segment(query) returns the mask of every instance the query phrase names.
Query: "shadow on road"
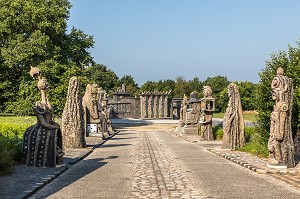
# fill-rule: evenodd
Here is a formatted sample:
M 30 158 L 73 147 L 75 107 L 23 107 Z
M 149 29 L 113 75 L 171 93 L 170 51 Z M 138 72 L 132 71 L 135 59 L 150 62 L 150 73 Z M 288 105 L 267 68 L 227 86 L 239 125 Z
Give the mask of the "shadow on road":
M 86 160 L 82 160 L 79 165 L 78 163 L 76 169 L 71 169 L 66 172 L 58 178 L 57 177 L 57 182 L 53 183 L 51 187 L 46 187 L 42 190 L 31 196 L 30 199 L 34 199 L 45 198 L 50 196 L 61 190 L 85 176 L 100 168 L 108 163 L 105 160 L 118 158 L 120 156 L 109 156 L 105 158 L 98 158 Z

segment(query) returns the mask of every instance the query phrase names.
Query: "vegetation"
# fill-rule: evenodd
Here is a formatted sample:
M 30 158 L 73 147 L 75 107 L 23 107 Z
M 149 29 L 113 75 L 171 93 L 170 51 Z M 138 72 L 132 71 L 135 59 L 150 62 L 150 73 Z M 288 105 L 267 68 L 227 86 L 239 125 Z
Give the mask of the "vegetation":
M 293 47 L 289 46 L 288 52 L 281 51 L 277 54 L 273 54 L 270 59 L 266 63 L 266 67 L 259 73 L 260 77 L 260 83 L 258 84 L 257 91 L 258 95 L 256 100 L 258 115 L 258 121 L 260 125 L 261 141 L 263 144 L 267 144 L 268 139 L 269 135 L 270 123 L 270 114 L 273 109 L 274 102 L 271 97 L 271 89 L 270 87 L 272 80 L 276 74 L 277 67 L 283 67 L 285 72 L 284 74 L 292 79 L 293 83 L 294 93 L 293 105 L 292 122 L 292 126 L 293 136 L 295 136 L 296 132 L 300 125 L 300 117 L 299 113 L 300 107 L 300 81 L 299 77 L 300 71 L 300 42 L 297 42 L 297 47 Z
M 261 137 L 259 132 L 259 128 L 257 126 L 249 127 L 246 126 L 245 129 L 245 145 L 237 150 L 238 150 L 254 154 L 255 155 L 262 157 L 267 157 L 269 152 L 268 151 L 267 145 L 262 143 L 261 141 Z M 222 140 L 223 136 L 223 132 L 222 127 L 221 125 L 216 125 L 214 126 L 213 127 L 213 133 L 216 140 Z
M 35 117 L 26 117 L 4 116 L 0 116 L 1 120 L 0 127 L 0 175 L 2 175 L 7 174 L 12 172 L 12 165 L 16 162 L 20 162 L 21 158 L 21 150 L 22 144 L 23 134 L 27 128 L 36 122 L 36 121 Z
M 32 102 L 39 100 L 39 94 L 37 91 L 36 82 L 31 79 L 28 73 L 31 65 L 40 67 L 45 77 L 47 77 L 50 87 L 50 100 L 55 107 L 56 114 L 60 114 L 63 109 L 64 103 L 60 103 L 66 99 L 65 92 L 67 89 L 69 79 L 73 76 L 78 76 L 85 79 L 84 68 L 94 63 L 87 49 L 93 46 L 94 42 L 92 37 L 87 35 L 82 31 L 73 27 L 69 34 L 66 31 L 69 12 L 71 5 L 67 0 L 59 1 L 55 0 L 51 1 L 37 0 L 24 0 L 10 1 L 0 0 L 0 70 L 6 72 L 1 72 L 0 77 L 0 107 L 3 111 L 26 115 L 32 114 Z

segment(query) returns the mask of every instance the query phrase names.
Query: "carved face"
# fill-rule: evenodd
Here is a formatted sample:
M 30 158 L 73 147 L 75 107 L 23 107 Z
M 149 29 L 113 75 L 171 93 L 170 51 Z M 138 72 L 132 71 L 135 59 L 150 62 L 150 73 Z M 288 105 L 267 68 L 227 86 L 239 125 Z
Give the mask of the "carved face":
M 49 88 L 47 80 L 48 79 L 42 78 L 40 80 L 39 78 L 38 84 L 38 88 L 41 90 L 45 90 L 46 92 Z
M 275 100 L 279 100 L 279 95 L 280 83 L 279 79 L 275 77 L 272 82 L 272 87 L 271 85 L 272 91 L 272 99 Z
M 205 98 L 211 97 L 212 95 L 212 91 L 211 87 L 207 86 L 204 86 L 203 89 L 203 93 Z

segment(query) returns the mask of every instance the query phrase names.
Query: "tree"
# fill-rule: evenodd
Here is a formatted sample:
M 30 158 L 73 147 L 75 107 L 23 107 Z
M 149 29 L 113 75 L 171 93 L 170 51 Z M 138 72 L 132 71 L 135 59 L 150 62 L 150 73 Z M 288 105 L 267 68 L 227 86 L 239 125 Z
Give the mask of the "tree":
M 156 84 L 156 82 L 148 80 L 148 81 L 143 84 L 140 89 L 140 92 L 151 91 L 153 91 L 157 89 Z
M 189 98 L 189 96 L 192 91 L 192 90 L 189 83 L 186 81 L 184 77 L 180 76 L 178 76 L 177 78 L 176 76 L 175 89 L 174 87 L 174 92 L 173 96 L 176 98 L 183 98 L 184 95 L 188 96 Z
M 189 80 L 189 81 L 191 92 L 196 91 L 198 93 L 198 97 L 200 98 L 203 97 L 203 92 L 202 94 L 203 86 L 203 81 L 202 83 L 198 77 L 196 77 L 191 80 Z
M 107 68 L 108 67 L 102 64 L 96 64 L 86 69 L 86 73 L 88 77 L 88 81 L 96 84 L 108 92 L 113 92 L 115 87 L 117 87 L 118 76 L 111 70 Z
M 120 85 L 125 84 L 126 88 L 126 92 L 132 93 L 132 95 L 135 95 L 137 92 L 139 88 L 138 89 L 138 85 L 135 81 L 134 78 L 130 75 L 125 75 L 118 81 L 118 85 L 122 86 Z
M 0 0 L 0 70 L 5 72 L 0 73 L 0 91 L 2 94 L 0 98 L 0 108 L 3 110 L 21 114 L 32 114 L 31 106 L 39 97 L 35 82 L 30 78 L 28 73 L 31 66 L 38 66 L 41 70 L 43 74 L 48 80 L 50 87 L 49 97 L 51 102 L 55 107 L 56 114 L 60 114 L 63 108 L 69 79 L 72 75 L 83 76 L 83 68 L 92 64 L 92 58 L 87 49 L 93 46 L 93 38 L 83 33 L 83 31 L 73 28 L 70 33 L 66 33 L 67 22 L 71 5 L 67 0 L 20 0 L 10 1 Z
M 256 105 L 257 89 L 257 85 L 251 82 L 245 81 L 246 82 L 235 83 L 238 85 L 239 89 L 242 106 L 242 109 L 245 110 L 254 110 L 256 109 Z
M 288 52 L 280 51 L 276 54 L 272 54 L 270 60 L 266 61 L 266 65 L 264 69 L 259 73 L 260 79 L 257 89 L 257 99 L 256 103 L 258 112 L 258 121 L 261 125 L 261 132 L 262 142 L 266 143 L 268 139 L 269 135 L 270 125 L 270 115 L 273 109 L 274 102 L 271 96 L 271 83 L 276 73 L 278 67 L 282 67 L 284 70 L 284 74 L 292 79 L 293 83 L 294 93 L 293 105 L 292 122 L 292 130 L 294 135 L 299 127 L 300 121 L 299 115 L 300 101 L 300 81 L 299 77 L 300 71 L 300 42 L 297 42 L 297 47 L 288 46 Z

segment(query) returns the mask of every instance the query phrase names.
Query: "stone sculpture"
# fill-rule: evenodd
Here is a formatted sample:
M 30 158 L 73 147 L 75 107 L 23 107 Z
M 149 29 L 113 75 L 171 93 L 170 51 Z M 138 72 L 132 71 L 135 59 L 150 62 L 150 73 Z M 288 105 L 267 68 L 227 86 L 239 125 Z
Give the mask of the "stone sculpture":
M 92 131 L 95 133 L 99 132 L 98 131 L 98 126 L 100 123 L 100 118 L 98 110 L 97 91 L 98 93 L 97 86 L 89 84 L 86 87 L 86 91 L 82 101 L 84 113 L 84 121 L 86 132 L 86 136 L 90 136 L 89 135 Z M 102 135 L 102 138 L 105 139 L 104 135 Z M 92 128 L 95 127 L 95 129 Z
M 38 87 L 40 91 L 41 95 L 41 101 L 37 101 L 34 107 L 34 112 L 37 118 L 37 123 L 25 130 L 22 149 L 23 158 L 22 156 L 23 162 L 27 165 L 31 165 L 39 167 L 54 167 L 59 164 L 62 164 L 62 157 L 64 154 L 62 150 L 62 136 L 59 124 L 54 122 L 53 113 L 53 108 L 47 98 L 46 93 L 48 89 L 48 84 L 47 80 L 43 77 L 41 75 L 40 69 L 36 67 L 31 67 L 30 73 L 31 77 L 38 77 Z
M 272 98 L 275 102 L 270 118 L 270 135 L 268 143 L 269 155 L 268 167 L 286 167 L 290 168 L 295 166 L 295 162 L 294 157 L 295 156 L 293 139 L 292 138 L 291 123 L 293 92 L 293 87 L 291 79 L 283 75 L 284 73 L 283 68 L 277 68 L 277 74 L 272 81 L 271 87 L 272 89 Z
M 63 143 L 64 149 L 73 148 L 79 148 L 86 147 L 85 135 L 84 120 L 83 118 L 84 116 L 83 108 L 82 103 L 82 99 L 80 95 L 80 85 L 79 81 L 77 77 L 72 77 L 69 82 L 67 97 L 65 105 L 62 116 L 62 129 Z
M 199 121 L 200 117 L 200 100 L 198 99 L 198 95 L 196 91 L 193 91 L 190 95 L 189 105 L 187 111 L 187 115 L 186 124 L 189 125 L 197 125 Z
M 186 124 L 187 122 L 187 113 L 188 103 L 186 95 L 184 95 L 181 105 L 180 112 L 180 121 L 182 124 Z
M 200 107 L 201 111 L 200 115 L 200 119 L 199 124 L 200 122 L 199 132 L 201 139 L 206 140 L 213 140 L 212 123 L 213 114 L 215 107 L 215 101 L 213 97 L 212 96 L 212 91 L 211 87 L 207 86 L 204 86 L 203 89 L 204 98 L 201 99 L 201 103 Z
M 147 118 L 150 119 L 167 118 L 169 113 L 169 107 L 171 107 L 169 104 L 169 98 L 168 96 L 170 95 L 171 91 L 165 91 L 161 92 L 157 91 L 146 91 L 142 93 L 140 97 L 140 117 L 143 119 Z
M 244 123 L 242 108 L 240 96 L 238 87 L 235 83 L 230 83 L 228 86 L 228 92 L 229 100 L 223 122 L 223 143 L 222 148 L 235 149 L 244 146 L 245 142 Z
M 98 103 L 97 108 L 98 106 L 98 111 L 100 119 L 100 126 L 99 128 L 102 133 L 105 136 L 106 133 L 108 136 L 112 134 L 111 133 L 112 129 L 111 124 L 109 117 L 109 112 L 107 108 L 107 104 L 108 100 L 106 96 L 107 95 L 105 91 L 100 88 L 98 88 L 97 99 Z M 123 84 L 122 87 L 124 87 Z

